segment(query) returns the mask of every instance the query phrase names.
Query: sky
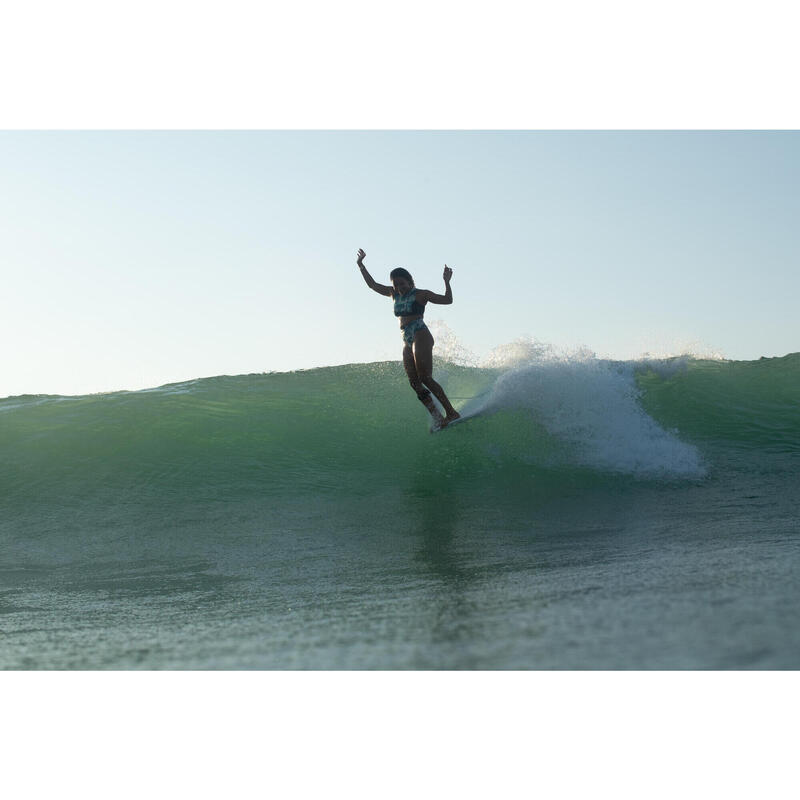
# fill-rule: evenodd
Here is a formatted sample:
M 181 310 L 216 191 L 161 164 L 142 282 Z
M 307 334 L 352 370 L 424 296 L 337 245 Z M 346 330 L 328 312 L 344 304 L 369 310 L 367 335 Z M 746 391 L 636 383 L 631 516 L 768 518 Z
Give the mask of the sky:
M 420 287 L 443 292 L 442 267 L 453 267 L 453 305 L 427 307 L 426 320 L 444 323 L 461 346 L 481 360 L 497 347 L 526 336 L 562 349 L 587 348 L 601 357 L 624 358 L 692 352 L 745 360 L 800 351 L 798 246 L 800 242 L 800 132 L 320 131 L 7 131 L 0 133 L 0 249 L 4 290 L 0 331 L 5 345 L 0 396 L 43 393 L 73 394 L 140 388 L 205 376 L 271 371 L 400 358 L 403 343 L 389 301 L 366 288 L 354 263 L 358 247 L 367 251 L 366 265 L 377 281 L 387 283 L 390 268 L 405 266 Z

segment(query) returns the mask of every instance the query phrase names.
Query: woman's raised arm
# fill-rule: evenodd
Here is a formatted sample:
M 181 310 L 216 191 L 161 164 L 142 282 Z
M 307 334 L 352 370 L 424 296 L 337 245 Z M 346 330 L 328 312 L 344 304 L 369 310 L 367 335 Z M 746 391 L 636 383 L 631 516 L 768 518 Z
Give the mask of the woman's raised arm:
M 363 259 L 367 256 L 363 249 L 359 249 L 357 256 L 357 264 L 366 283 L 372 290 L 384 296 L 392 296 L 392 288 L 389 286 L 378 284 L 369 273 L 363 263 Z
M 450 281 L 454 271 L 445 264 L 443 276 L 445 284 L 446 290 L 444 295 L 439 295 L 429 290 L 422 290 L 417 292 L 417 297 L 420 302 L 430 302 L 436 304 L 452 304 L 453 299 Z

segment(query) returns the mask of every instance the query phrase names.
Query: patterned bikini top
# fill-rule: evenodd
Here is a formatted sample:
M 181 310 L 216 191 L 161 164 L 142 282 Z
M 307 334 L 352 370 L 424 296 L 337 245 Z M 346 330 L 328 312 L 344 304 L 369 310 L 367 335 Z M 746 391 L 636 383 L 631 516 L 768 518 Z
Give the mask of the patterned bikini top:
M 404 295 L 393 293 L 394 301 L 394 315 L 398 317 L 417 315 L 424 315 L 424 306 L 416 301 L 416 287 Z

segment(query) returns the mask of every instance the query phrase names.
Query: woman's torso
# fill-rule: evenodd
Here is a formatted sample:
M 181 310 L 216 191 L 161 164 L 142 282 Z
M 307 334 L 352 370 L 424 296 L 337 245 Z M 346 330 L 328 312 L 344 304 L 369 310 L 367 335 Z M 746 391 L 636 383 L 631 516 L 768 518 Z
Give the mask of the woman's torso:
M 394 305 L 394 312 L 395 316 L 399 317 L 401 329 L 405 327 L 414 320 L 423 318 L 424 314 L 425 302 L 419 303 L 416 298 L 417 289 L 415 288 L 402 295 L 396 292 L 392 294 Z

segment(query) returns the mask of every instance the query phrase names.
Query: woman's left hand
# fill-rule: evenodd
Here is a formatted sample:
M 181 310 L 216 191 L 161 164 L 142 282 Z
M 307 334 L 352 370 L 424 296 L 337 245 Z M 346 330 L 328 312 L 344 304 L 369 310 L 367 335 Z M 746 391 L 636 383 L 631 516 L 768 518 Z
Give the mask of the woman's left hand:
M 452 277 L 453 270 L 445 264 L 443 276 L 445 283 L 449 283 Z

